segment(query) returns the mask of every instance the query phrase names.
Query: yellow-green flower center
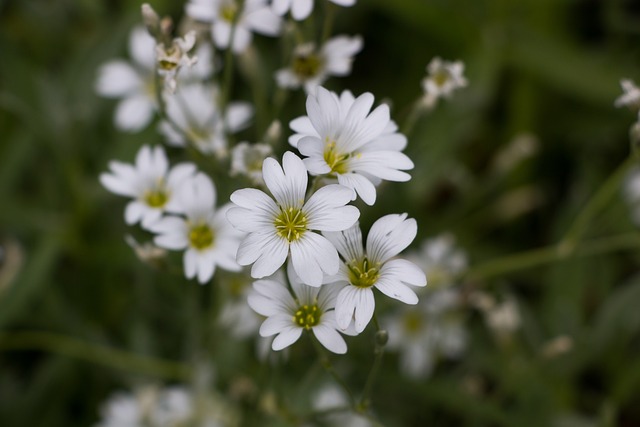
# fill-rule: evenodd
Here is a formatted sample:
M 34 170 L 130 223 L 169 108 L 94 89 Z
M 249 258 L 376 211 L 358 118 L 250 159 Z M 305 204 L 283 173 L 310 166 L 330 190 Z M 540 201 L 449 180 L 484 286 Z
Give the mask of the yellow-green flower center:
M 304 55 L 296 56 L 293 60 L 292 68 L 295 74 L 303 80 L 308 79 L 317 75 L 321 68 L 323 64 L 322 58 L 315 54 L 310 54 L 308 55 Z
M 374 285 L 380 276 L 379 265 L 373 265 L 365 256 L 363 259 L 354 261 L 348 264 L 350 283 L 354 286 L 361 288 L 368 288 Z
M 168 202 L 169 196 L 167 192 L 164 188 L 160 187 L 153 190 L 149 190 L 145 193 L 144 198 L 144 202 L 149 206 L 153 208 L 160 208 L 164 206 Z
M 351 157 L 349 153 L 345 154 L 339 153 L 336 149 L 336 141 L 330 141 L 328 137 L 326 139 L 326 143 L 323 157 L 327 164 L 331 169 L 330 173 L 343 174 L 348 172 L 348 159 Z
M 295 313 L 293 320 L 295 324 L 308 330 L 320 323 L 321 313 L 316 304 L 313 305 L 304 305 L 300 307 Z
M 158 64 L 161 70 L 168 71 L 174 70 L 178 65 L 178 61 L 179 57 L 177 57 L 178 49 L 174 46 L 172 46 L 166 49 L 165 49 L 163 57 L 158 59 Z
M 235 21 L 236 15 L 238 11 L 238 6 L 234 3 L 225 3 L 227 4 L 223 5 L 220 11 L 220 14 L 223 20 L 232 23 Z
M 203 250 L 209 248 L 213 243 L 214 239 L 214 235 L 213 231 L 208 224 L 199 224 L 191 226 L 189 230 L 189 238 L 190 246 L 198 250 Z
M 450 73 L 443 69 L 438 71 L 433 75 L 433 79 L 437 86 L 440 87 L 444 86 L 450 79 Z
M 287 209 L 281 209 L 280 214 L 275 219 L 274 223 L 279 236 L 286 239 L 291 242 L 299 239 L 307 229 L 308 221 L 301 209 L 291 207 Z

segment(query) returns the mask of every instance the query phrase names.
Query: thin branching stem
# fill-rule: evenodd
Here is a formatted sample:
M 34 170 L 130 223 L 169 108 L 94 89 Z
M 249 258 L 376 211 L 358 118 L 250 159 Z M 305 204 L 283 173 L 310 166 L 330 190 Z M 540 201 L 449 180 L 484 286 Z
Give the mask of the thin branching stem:
M 345 392 L 348 395 L 351 405 L 354 406 L 356 401 L 354 396 L 350 389 L 343 378 L 338 374 L 322 347 L 315 337 L 309 334 L 314 347 L 317 353 L 320 362 L 322 366 L 335 380 L 338 384 Z

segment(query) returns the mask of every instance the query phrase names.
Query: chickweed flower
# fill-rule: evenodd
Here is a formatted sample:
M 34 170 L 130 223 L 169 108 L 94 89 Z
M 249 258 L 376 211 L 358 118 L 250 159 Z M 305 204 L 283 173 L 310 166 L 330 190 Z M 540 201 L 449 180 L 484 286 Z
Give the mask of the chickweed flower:
M 110 192 L 135 199 L 127 205 L 125 212 L 125 221 L 131 225 L 140 222 L 144 228 L 148 228 L 161 217 L 164 212 L 180 212 L 182 208 L 176 197 L 179 188 L 185 180 L 194 175 L 196 170 L 195 164 L 187 163 L 178 164 L 169 171 L 169 164 L 164 150 L 160 146 L 153 148 L 145 145 L 138 151 L 135 166 L 117 161 L 109 162 L 110 173 L 104 173 L 100 175 L 100 181 Z
M 351 199 L 351 190 L 338 185 L 328 185 L 317 190 L 305 202 L 305 194 L 308 179 L 307 172 L 301 159 L 291 152 L 286 152 L 283 157 L 282 166 L 273 158 L 264 159 L 262 171 L 265 183 L 273 198 L 262 191 L 248 188 L 235 191 L 231 196 L 231 201 L 237 206 L 230 209 L 227 216 L 229 220 L 236 228 L 249 234 L 242 242 L 237 254 L 237 262 L 242 265 L 252 265 L 251 274 L 253 278 L 261 278 L 272 274 L 282 266 L 290 253 L 293 267 L 296 273 L 306 285 L 318 286 L 322 284 L 323 274 L 333 275 L 338 271 L 339 261 L 335 247 L 324 237 L 313 230 L 336 231 L 345 230 L 355 223 L 359 216 L 359 210 L 352 206 L 345 206 Z
M 640 109 L 640 88 L 635 84 L 633 80 L 627 79 L 623 79 L 619 82 L 624 93 L 618 97 L 615 101 L 614 105 L 619 108 L 620 107 L 627 107 L 636 110 Z
M 167 46 L 163 43 L 156 44 L 156 59 L 158 72 L 164 79 L 165 85 L 170 92 L 174 92 L 176 88 L 176 76 L 182 67 L 190 67 L 197 62 L 197 57 L 192 57 L 187 53 L 194 47 L 196 39 L 195 35 L 195 31 L 191 31 L 183 37 L 174 38 L 171 44 Z
M 414 262 L 426 273 L 427 278 L 430 288 L 442 288 L 452 285 L 458 275 L 466 269 L 467 265 L 467 258 L 465 253 L 460 249 L 455 246 L 455 239 L 451 234 L 445 233 L 434 238 L 426 240 L 422 245 L 421 250 L 409 257 Z
M 252 41 L 252 31 L 265 35 L 276 36 L 280 33 L 281 19 L 273 13 L 266 0 L 245 0 L 243 6 L 238 0 L 190 0 L 186 7 L 186 14 L 198 21 L 207 22 L 212 24 L 211 30 L 212 38 L 216 46 L 221 49 L 231 48 L 236 54 L 245 51 Z M 234 38 L 231 40 L 232 33 Z
M 337 179 L 338 183 L 352 190 L 354 199 L 358 195 L 367 205 L 374 205 L 376 198 L 375 185 L 382 180 L 397 181 L 408 181 L 411 175 L 402 171 L 413 169 L 413 162 L 405 155 L 399 151 L 406 146 L 406 138 L 394 131 L 398 128 L 390 121 L 388 105 L 381 105 L 370 112 L 374 101 L 373 95 L 367 92 L 356 98 L 348 91 L 343 92 L 340 97 L 322 87 L 318 87 L 316 94 L 308 96 L 306 106 L 308 115 L 293 120 L 289 126 L 297 133 L 288 140 L 305 156 L 304 163 L 311 175 L 326 175 Z
M 272 5 L 273 11 L 278 15 L 282 16 L 288 12 L 286 11 L 291 11 L 291 16 L 296 20 L 304 20 L 311 14 L 314 4 L 314 0 L 273 0 Z M 344 7 L 353 6 L 356 2 L 356 0 L 329 0 L 337 5 L 346 6 Z
M 293 296 L 282 282 L 271 280 L 259 280 L 253 283 L 253 291 L 248 298 L 249 306 L 259 314 L 268 318 L 260 326 L 260 335 L 266 337 L 277 335 L 273 341 L 272 348 L 277 351 L 286 348 L 298 340 L 304 330 L 311 331 L 323 346 L 334 353 L 343 354 L 347 352 L 347 345 L 338 331 L 333 309 L 335 304 L 338 288 L 331 286 L 314 287 L 306 285 L 300 281 L 293 269 L 289 267 L 288 272 L 289 281 L 293 292 Z
M 219 158 L 226 158 L 228 154 L 228 145 L 227 134 L 233 134 L 242 130 L 248 126 L 253 115 L 253 107 L 248 102 L 231 102 L 223 114 L 216 105 L 217 90 L 214 86 L 194 83 L 187 85 L 182 85 L 178 91 L 166 100 L 166 112 L 171 122 L 166 120 L 161 123 L 159 129 L 167 139 L 168 144 L 175 146 L 186 146 L 188 141 L 193 143 L 198 150 L 205 154 L 212 154 Z M 174 128 L 175 123 L 179 129 Z
M 317 86 L 321 85 L 330 76 L 347 76 L 351 71 L 353 56 L 362 49 L 363 42 L 360 36 L 349 37 L 345 36 L 337 36 L 326 42 L 318 51 L 313 43 L 307 43 L 300 45 L 295 48 L 290 66 L 276 72 L 276 79 L 279 86 L 283 88 L 294 89 L 304 86 L 307 93 L 313 93 Z
M 431 60 L 427 67 L 427 71 L 428 75 L 422 80 L 422 86 L 428 103 L 433 103 L 442 98 L 449 98 L 454 91 L 467 85 L 467 81 L 463 74 L 464 72 L 464 63 L 461 61 L 443 61 L 440 57 L 436 57 Z
M 248 177 L 254 184 L 258 186 L 264 185 L 264 180 L 262 174 L 262 165 L 265 158 L 269 157 L 272 153 L 271 145 L 260 143 L 251 144 L 247 142 L 241 142 L 234 146 L 231 155 L 231 169 L 230 176 L 243 175 Z
M 344 232 L 327 232 L 323 233 L 337 249 L 342 260 L 339 272 L 333 277 L 328 278 L 326 283 L 336 283 L 342 286 L 336 302 L 336 316 L 339 327 L 344 331 L 355 318 L 355 329 L 359 334 L 365 328 L 373 316 L 375 304 L 372 288 L 376 288 L 387 296 L 412 305 L 418 304 L 418 297 L 409 286 L 426 286 L 426 276 L 414 263 L 401 259 L 392 259 L 408 246 L 415 238 L 417 231 L 416 219 L 407 219 L 407 214 L 391 214 L 378 219 L 371 227 L 366 243 L 365 251 L 361 231 L 358 223 Z
M 115 124 L 117 128 L 126 131 L 134 132 L 143 128 L 151 121 L 153 114 L 157 107 L 155 90 L 154 73 L 156 60 L 155 55 L 155 41 L 144 27 L 136 27 L 131 33 L 129 40 L 129 51 L 133 64 L 123 60 L 116 60 L 108 62 L 100 67 L 96 84 L 96 92 L 103 97 L 121 99 L 116 109 L 115 116 Z
M 204 173 L 199 173 L 180 187 L 179 200 L 186 218 L 174 216 L 165 216 L 150 227 L 152 231 L 158 234 L 154 239 L 155 244 L 161 247 L 174 250 L 185 250 L 183 263 L 186 277 L 190 279 L 196 277 L 200 283 L 205 283 L 211 279 L 217 266 L 230 271 L 238 271 L 242 268 L 235 262 L 235 256 L 242 234 L 237 232 L 226 219 L 226 213 L 230 205 L 226 205 L 215 211 L 216 192 L 213 183 Z

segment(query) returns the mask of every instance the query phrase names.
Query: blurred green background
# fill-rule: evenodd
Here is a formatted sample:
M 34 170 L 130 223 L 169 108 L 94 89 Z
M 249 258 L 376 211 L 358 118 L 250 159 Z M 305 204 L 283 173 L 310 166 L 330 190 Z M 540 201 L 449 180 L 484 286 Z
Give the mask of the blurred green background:
M 139 3 L 120 0 L 0 0 L 0 235 L 5 253 L 0 274 L 0 425 L 8 427 L 89 426 L 97 422 L 99 405 L 115 390 L 146 381 L 178 381 L 186 375 L 172 364 L 159 366 L 118 353 L 93 353 L 83 342 L 169 361 L 188 361 L 193 355 L 192 342 L 211 329 L 218 388 L 225 394 L 239 373 L 254 378 L 264 374 L 249 343 L 228 342 L 221 329 L 192 322 L 192 313 L 221 292 L 165 274 L 139 262 L 122 237 L 130 232 L 123 220 L 123 200 L 102 189 L 97 178 L 112 158 L 130 162 L 141 144 L 161 142 L 154 125 L 137 135 L 120 132 L 113 127 L 113 101 L 100 98 L 93 91 L 98 65 L 117 57 L 126 57 L 128 32 L 139 20 Z M 408 113 L 407 106 L 419 96 L 426 65 L 433 56 L 464 60 L 470 85 L 418 122 L 409 138 L 408 154 L 416 164 L 412 182 L 385 185 L 376 206 L 363 212 L 365 225 L 386 213 L 406 211 L 419 220 L 419 240 L 450 230 L 468 253 L 473 266 L 495 258 L 556 243 L 598 188 L 629 154 L 628 129 L 636 118 L 632 112 L 613 108 L 621 77 L 640 79 L 640 2 L 631 0 L 360 0 L 355 8 L 339 9 L 334 33 L 363 34 L 366 43 L 349 78 L 331 80 L 327 85 L 334 90 L 370 91 L 393 106 L 392 116 L 401 123 Z M 429 380 L 419 381 L 399 376 L 395 355 L 385 357 L 372 402 L 385 426 L 640 426 L 640 257 L 636 249 L 559 260 L 467 282 L 464 286 L 516 297 L 524 322 L 508 344 L 496 342 L 476 312 L 468 313 L 469 347 L 461 361 L 441 364 Z M 613 235 L 635 236 L 628 207 L 617 190 L 586 231 L 585 240 Z M 309 369 L 312 353 L 303 345 L 279 371 L 278 387 L 285 390 Z M 555 359 L 540 357 L 543 345 L 558 335 L 572 336 L 574 347 Z M 354 339 L 353 354 L 337 361 L 342 367 L 370 357 L 367 335 Z M 151 3 L 160 14 L 181 18 L 183 2 L 160 0 Z M 292 95 L 282 123 L 303 113 L 304 94 Z M 511 163 L 499 159 L 524 140 L 531 153 Z M 351 366 L 350 380 L 362 384 L 369 366 Z M 277 48 L 274 40 L 258 37 L 266 57 Z M 255 409 L 256 401 L 241 402 L 247 412 Z M 466 387 L 472 378 L 480 387 Z

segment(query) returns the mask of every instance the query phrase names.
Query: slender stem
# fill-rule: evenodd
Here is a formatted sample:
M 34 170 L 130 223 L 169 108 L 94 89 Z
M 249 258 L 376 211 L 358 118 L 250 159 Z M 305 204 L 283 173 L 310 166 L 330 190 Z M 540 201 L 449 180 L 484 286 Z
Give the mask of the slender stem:
M 325 14 L 323 27 L 321 39 L 321 44 L 327 41 L 330 37 L 335 17 L 335 12 L 337 7 L 331 2 L 325 2 Z
M 349 397 L 350 402 L 352 406 L 355 404 L 355 398 L 353 394 L 344 380 L 335 370 L 329 359 L 320 344 L 315 337 L 309 334 L 314 347 L 318 355 L 320 362 L 323 367 L 336 381 Z
M 415 101 L 411 105 L 411 109 L 401 128 L 401 133 L 408 137 L 411 133 L 417 122 L 424 114 L 432 110 L 436 103 L 428 104 L 424 102 L 423 96 Z
M 189 380 L 192 375 L 192 368 L 184 363 L 153 358 L 83 341 L 78 339 L 51 332 L 29 331 L 25 332 L 0 332 L 0 350 L 8 351 L 35 350 L 45 351 L 83 360 L 117 369 L 164 378 L 170 380 Z
M 620 183 L 624 178 L 631 167 L 636 164 L 638 159 L 634 156 L 629 156 L 609 177 L 590 200 L 571 225 L 561 241 L 560 247 L 565 251 L 571 252 L 575 249 L 580 240 L 590 223 L 595 217 L 599 213 L 607 206 L 610 201 L 619 191 Z
M 464 278 L 475 280 L 487 279 L 517 271 L 538 266 L 573 257 L 586 257 L 620 251 L 640 249 L 640 233 L 626 233 L 624 234 L 589 240 L 582 243 L 573 252 L 567 252 L 562 245 L 562 243 L 527 251 L 493 260 L 478 265 L 470 269 L 464 274 Z
M 375 312 L 373 316 L 373 321 L 376 328 L 376 339 L 374 349 L 374 361 L 364 386 L 362 395 L 358 409 L 362 414 L 369 407 L 370 403 L 369 397 L 371 393 L 376 378 L 380 369 L 386 343 L 386 332 L 380 328 Z M 382 338 L 382 334 L 385 334 L 384 338 Z

